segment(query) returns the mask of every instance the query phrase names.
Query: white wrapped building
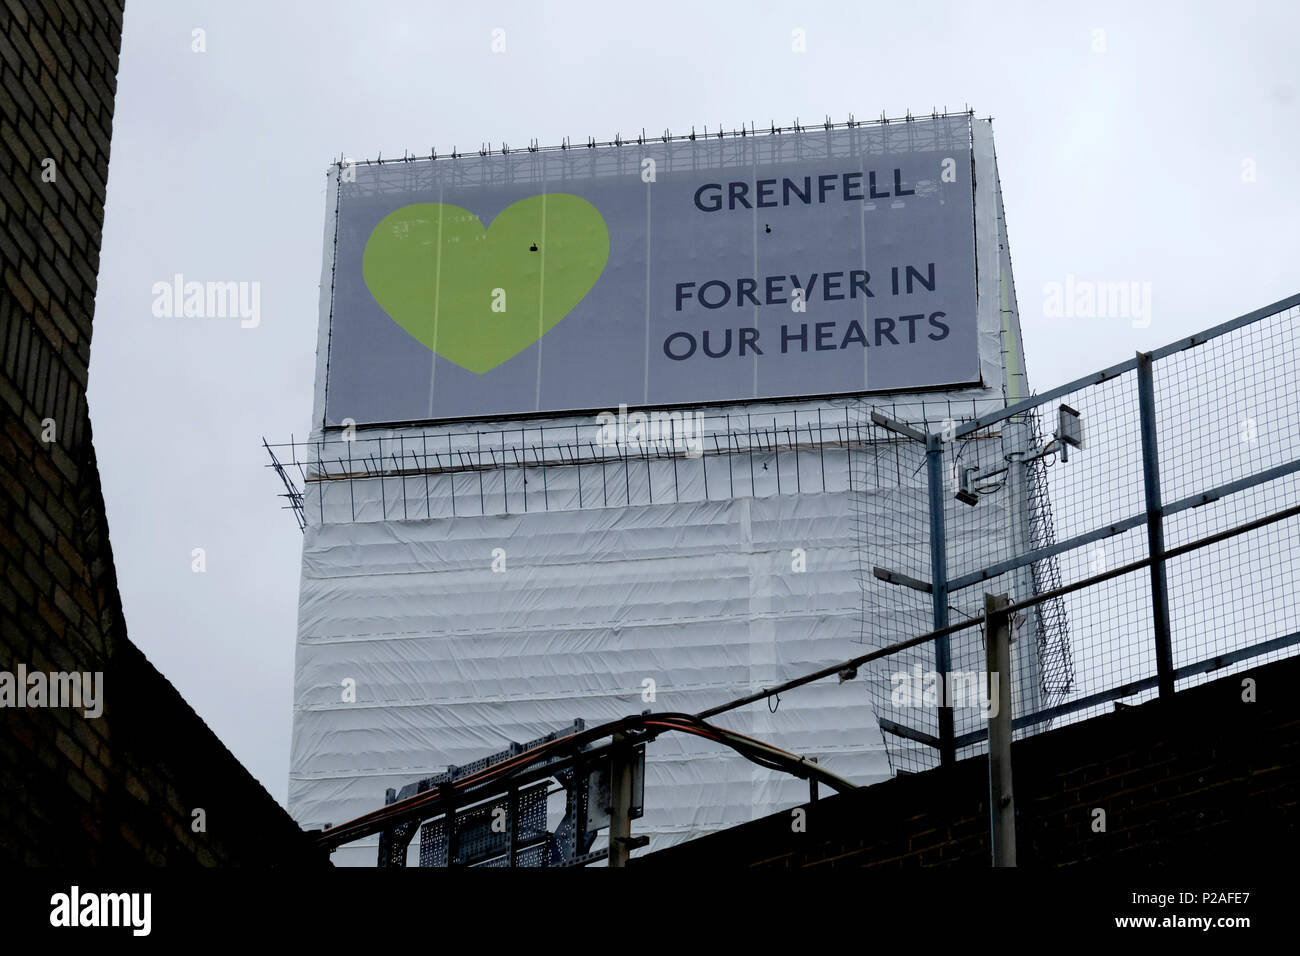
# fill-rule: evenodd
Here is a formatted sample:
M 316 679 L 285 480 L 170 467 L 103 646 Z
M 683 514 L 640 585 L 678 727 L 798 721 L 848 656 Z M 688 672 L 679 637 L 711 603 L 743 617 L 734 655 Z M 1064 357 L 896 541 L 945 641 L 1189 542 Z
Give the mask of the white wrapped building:
M 383 805 L 386 791 L 583 720 L 590 726 L 646 710 L 696 712 L 932 628 L 930 596 L 876 579 L 877 565 L 928 581 L 930 564 L 924 448 L 870 424 L 871 409 L 933 432 L 1028 394 L 990 124 L 965 115 L 945 120 L 944 135 L 964 138 L 973 160 L 979 384 L 948 389 L 687 405 L 665 434 L 621 434 L 602 444 L 599 419 L 587 412 L 349 426 L 328 422 L 326 388 L 330 362 L 339 170 L 331 169 L 315 413 L 311 440 L 293 450 L 304 477 L 301 514 L 305 523 L 295 683 L 289 810 L 305 829 L 341 823 Z M 724 726 L 802 754 L 860 785 L 935 764 L 931 749 L 882 728 L 878 716 L 889 702 L 891 672 L 929 659 L 927 651 L 871 669 L 846 682 L 827 680 L 715 718 Z M 697 737 L 664 735 L 647 748 L 645 816 L 634 824 L 653 850 L 806 802 L 808 783 L 769 771 Z M 971 510 L 947 494 L 949 573 L 964 573 L 1024 549 L 1030 503 L 1010 490 Z M 377 836 L 336 850 L 337 865 L 375 866 Z M 983 592 L 954 597 L 956 609 L 974 615 Z M 1001 590 L 1032 589 L 1032 578 L 1006 576 Z M 933 713 L 915 716 L 916 727 L 933 726 Z

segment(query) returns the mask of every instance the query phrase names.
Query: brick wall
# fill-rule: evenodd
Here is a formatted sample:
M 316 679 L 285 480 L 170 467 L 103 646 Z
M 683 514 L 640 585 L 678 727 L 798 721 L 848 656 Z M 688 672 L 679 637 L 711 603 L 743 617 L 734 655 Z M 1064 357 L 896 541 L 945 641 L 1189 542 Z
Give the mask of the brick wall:
M 1300 679 L 1300 658 L 1291 658 L 1181 692 L 1169 703 L 1152 702 L 1018 741 L 1013 748 L 1019 865 L 1045 867 L 1106 864 L 1134 867 L 1242 864 L 1290 859 L 1300 848 L 1300 701 L 1293 691 Z M 923 774 L 899 777 L 880 785 L 822 799 L 807 807 L 806 833 L 794 833 L 790 813 L 779 814 L 634 860 L 636 867 L 673 867 L 680 873 L 708 867 L 989 867 L 988 761 L 981 756 Z M 1243 680 L 1255 679 L 1257 702 L 1243 702 Z M 1097 809 L 1105 812 L 1105 831 L 1094 830 Z
M 0 390 L 5 425 L 0 436 L 0 678 L 24 665 L 29 672 L 103 672 L 104 708 L 98 719 L 63 707 L 0 708 L 0 863 L 51 865 L 120 864 L 244 864 L 317 862 L 299 828 L 227 750 L 170 684 L 126 638 L 85 398 L 123 11 L 122 0 L 0 0 Z M 194 811 L 202 809 L 207 830 L 196 833 Z

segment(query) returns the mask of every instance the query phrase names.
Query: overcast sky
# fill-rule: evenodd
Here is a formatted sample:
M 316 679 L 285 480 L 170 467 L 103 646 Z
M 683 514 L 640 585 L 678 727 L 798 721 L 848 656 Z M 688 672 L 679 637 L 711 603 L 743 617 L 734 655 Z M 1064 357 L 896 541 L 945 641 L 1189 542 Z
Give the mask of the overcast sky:
M 1300 8 L 1292 3 L 706 3 L 470 3 L 127 0 L 90 377 L 90 405 L 128 634 L 280 802 L 286 798 L 301 543 L 260 444 L 306 434 L 311 410 L 327 164 L 339 154 L 368 157 L 500 146 L 695 128 L 870 118 L 971 107 L 994 126 L 1031 385 L 1044 389 L 1300 291 L 1295 259 L 1300 143 Z M 178 273 L 190 280 L 260 282 L 260 321 L 154 317 L 152 287 Z M 1151 283 L 1151 320 L 1049 317 L 1045 297 L 1071 274 L 1076 280 Z M 193 549 L 206 549 L 206 573 L 192 572 Z M 491 50 L 497 28 L 504 30 L 505 52 Z M 806 52 L 795 52 L 795 30 L 804 30 Z M 204 31 L 205 52 L 194 52 L 196 28 Z

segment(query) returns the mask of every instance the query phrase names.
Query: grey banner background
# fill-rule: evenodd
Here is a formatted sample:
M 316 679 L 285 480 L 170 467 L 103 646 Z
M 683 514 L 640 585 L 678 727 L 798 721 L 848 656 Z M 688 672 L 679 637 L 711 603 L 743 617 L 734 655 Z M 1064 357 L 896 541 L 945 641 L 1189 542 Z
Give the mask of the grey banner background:
M 963 116 L 890 125 L 602 148 L 577 148 L 354 167 L 356 182 L 340 182 L 326 400 L 326 424 L 390 422 L 728 401 L 978 383 L 974 231 L 969 120 Z M 578 306 L 538 342 L 486 374 L 476 375 L 428 351 L 385 313 L 367 290 L 361 267 L 365 244 L 378 221 L 401 205 L 446 202 L 471 210 L 487 225 L 511 203 L 544 192 L 578 194 L 598 207 L 610 232 L 610 258 L 600 279 Z M 878 191 L 892 190 L 895 167 L 914 196 L 844 202 L 838 181 L 827 202 L 728 211 L 701 213 L 692 199 L 701 184 L 747 181 L 752 204 L 757 180 L 790 179 L 827 174 L 876 171 Z M 798 278 L 840 271 L 842 301 L 824 301 L 819 278 L 803 314 L 786 304 L 736 306 L 736 279 L 757 278 L 774 275 Z M 664 354 L 664 341 L 674 332 L 708 333 L 715 352 L 729 328 L 732 334 L 729 355 L 673 361 Z M 916 323 L 916 343 L 907 344 L 906 325 L 895 323 L 896 346 L 874 335 L 876 318 L 944 311 L 949 335 L 935 343 L 925 320 Z M 720 309 L 705 309 L 695 297 L 675 311 L 677 282 L 696 282 L 694 293 L 711 278 L 729 283 L 733 300 Z M 890 267 L 912 265 L 924 272 L 935 262 L 936 290 L 890 295 Z M 781 350 L 781 327 L 808 326 L 808 351 Z M 873 298 L 847 297 L 852 269 L 869 270 Z M 741 327 L 758 328 L 761 354 L 737 355 Z M 861 323 L 870 344 L 838 348 L 853 319 Z M 815 323 L 834 323 L 831 350 L 815 350 Z M 955 159 L 956 183 L 940 182 L 941 162 Z M 643 157 L 656 160 L 656 182 L 641 180 Z

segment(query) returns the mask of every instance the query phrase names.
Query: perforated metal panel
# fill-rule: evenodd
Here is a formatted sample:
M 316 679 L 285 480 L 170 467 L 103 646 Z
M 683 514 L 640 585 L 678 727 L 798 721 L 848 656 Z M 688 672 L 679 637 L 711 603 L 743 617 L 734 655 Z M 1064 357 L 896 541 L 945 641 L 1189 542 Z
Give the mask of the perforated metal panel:
M 503 798 L 457 813 L 455 817 L 455 850 L 450 860 L 446 817 L 425 823 L 420 830 L 420 867 L 473 866 L 509 866 L 510 829 L 516 822 L 510 818 L 508 799 Z M 546 857 L 547 824 L 547 797 L 550 781 L 544 781 L 519 791 L 515 866 L 544 866 Z M 494 819 L 501 822 L 493 828 Z

